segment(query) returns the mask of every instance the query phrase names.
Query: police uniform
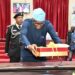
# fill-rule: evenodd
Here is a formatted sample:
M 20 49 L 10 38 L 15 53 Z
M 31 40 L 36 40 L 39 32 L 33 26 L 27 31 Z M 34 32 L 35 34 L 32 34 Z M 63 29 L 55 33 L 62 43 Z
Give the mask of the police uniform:
M 55 31 L 52 25 L 48 20 L 44 20 L 45 16 L 43 11 L 40 9 L 36 9 L 36 11 L 32 13 L 35 13 L 33 14 L 33 18 L 39 21 L 44 21 L 42 22 L 43 26 L 41 29 L 38 30 L 38 28 L 37 30 L 34 24 L 34 20 L 32 19 L 26 19 L 23 23 L 23 25 L 21 31 L 21 41 L 22 45 L 21 52 L 21 61 L 24 62 L 37 62 L 46 61 L 46 58 L 44 57 L 36 57 L 29 51 L 31 50 L 29 50 L 25 47 L 31 44 L 36 44 L 38 46 L 46 46 L 46 37 L 47 31 L 51 36 L 52 38 L 55 43 L 61 43 L 61 41 L 59 37 L 57 36 Z
M 10 58 L 10 62 L 19 62 L 20 60 L 20 29 L 19 25 L 15 24 L 13 25 L 8 26 L 8 30 L 6 34 L 6 41 L 5 48 L 6 54 L 7 52 Z M 24 16 L 20 13 L 17 14 L 13 17 L 16 18 L 18 16 Z M 21 25 L 20 24 L 20 26 L 21 26 Z

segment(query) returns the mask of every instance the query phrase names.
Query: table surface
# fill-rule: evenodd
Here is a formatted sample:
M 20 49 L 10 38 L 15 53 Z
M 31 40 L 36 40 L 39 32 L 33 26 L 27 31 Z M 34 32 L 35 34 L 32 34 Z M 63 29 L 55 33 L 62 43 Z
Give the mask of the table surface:
M 73 75 L 73 72 L 71 71 L 50 71 L 46 72 L 0 72 L 0 75 Z
M 70 61 L 72 62 L 68 61 L 60 61 L 56 62 L 27 62 L 21 63 L 23 62 L 17 63 L 0 63 L 0 71 L 28 71 L 41 70 L 75 70 L 75 62 L 73 61 L 74 62 Z
M 68 61 L 60 61 L 56 62 L 27 62 L 21 63 L 23 62 L 17 63 L 0 63 L 0 75 L 22 75 L 20 74 L 25 75 L 73 75 L 75 68 L 75 62 L 73 61 L 74 62 L 70 61 L 72 62 Z

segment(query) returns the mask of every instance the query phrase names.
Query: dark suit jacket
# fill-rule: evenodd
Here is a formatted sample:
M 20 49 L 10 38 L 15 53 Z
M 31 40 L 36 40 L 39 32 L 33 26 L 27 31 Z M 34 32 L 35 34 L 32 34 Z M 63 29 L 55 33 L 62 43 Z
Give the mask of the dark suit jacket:
M 69 31 L 67 35 L 67 44 L 70 45 L 69 50 L 74 51 L 75 51 L 75 42 L 74 44 L 73 40 L 75 38 L 71 39 L 72 36 L 70 35 L 74 32 L 70 31 Z M 73 35 L 74 35 L 74 34 L 73 33 Z

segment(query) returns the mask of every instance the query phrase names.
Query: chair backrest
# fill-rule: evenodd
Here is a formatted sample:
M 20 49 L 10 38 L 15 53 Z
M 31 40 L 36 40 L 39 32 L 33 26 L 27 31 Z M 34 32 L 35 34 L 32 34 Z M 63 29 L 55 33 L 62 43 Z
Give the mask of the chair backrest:
M 75 32 L 71 33 L 71 42 L 74 42 L 75 44 Z

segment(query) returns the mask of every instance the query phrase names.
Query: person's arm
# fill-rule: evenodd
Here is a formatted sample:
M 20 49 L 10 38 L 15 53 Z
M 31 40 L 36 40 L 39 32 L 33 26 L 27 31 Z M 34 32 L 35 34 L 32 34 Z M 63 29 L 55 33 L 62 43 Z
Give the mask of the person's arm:
M 52 39 L 55 43 L 61 43 L 61 40 L 56 33 L 56 32 L 53 27 L 51 23 L 48 21 L 47 26 L 47 30 L 50 35 Z
M 38 57 L 39 56 L 39 52 L 37 52 L 36 47 L 37 49 L 37 45 L 35 44 L 31 44 L 27 37 L 28 29 L 29 23 L 26 19 L 26 21 L 24 21 L 21 31 L 21 37 L 20 35 L 21 41 L 21 42 L 24 46 L 24 47 L 29 49 L 32 53 L 34 56 Z
M 5 48 L 5 52 L 8 53 L 10 41 L 11 33 L 11 28 L 9 27 L 8 26 L 8 30 L 6 34 L 6 39 Z

